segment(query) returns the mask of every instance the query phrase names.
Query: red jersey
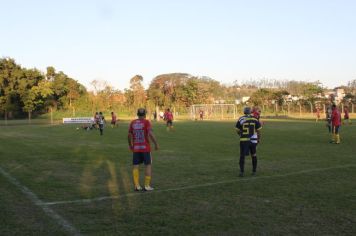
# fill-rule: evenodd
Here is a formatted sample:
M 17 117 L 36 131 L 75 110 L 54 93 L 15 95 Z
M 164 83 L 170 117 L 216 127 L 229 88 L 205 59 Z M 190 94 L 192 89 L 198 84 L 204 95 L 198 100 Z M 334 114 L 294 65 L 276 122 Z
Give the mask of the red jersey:
M 131 134 L 133 138 L 133 152 L 150 152 L 151 150 L 148 135 L 152 128 L 151 125 L 150 121 L 149 121 L 145 119 L 137 119 L 132 121 L 129 127 L 129 134 Z
M 116 117 L 117 118 L 115 114 L 113 115 L 112 116 L 112 120 L 113 122 L 116 121 Z
M 258 121 L 260 118 L 260 113 L 256 110 L 255 109 L 252 113 L 252 116 L 256 118 Z
M 335 126 L 340 126 L 341 124 L 341 115 L 338 109 L 333 109 L 332 112 L 331 117 L 332 125 Z
M 167 121 L 172 121 L 173 120 L 173 116 L 172 112 L 166 112 L 165 117 Z
M 349 119 L 349 113 L 348 108 L 344 108 L 344 119 Z

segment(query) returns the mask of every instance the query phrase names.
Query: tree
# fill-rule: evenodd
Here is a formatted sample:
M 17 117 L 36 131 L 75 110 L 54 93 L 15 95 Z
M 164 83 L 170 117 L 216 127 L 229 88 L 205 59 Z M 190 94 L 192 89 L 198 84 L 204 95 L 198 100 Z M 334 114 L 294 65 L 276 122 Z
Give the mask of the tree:
M 143 107 L 146 103 L 146 93 L 142 84 L 143 80 L 143 77 L 140 75 L 136 75 L 130 79 L 130 88 L 128 92 L 127 90 L 127 94 L 129 99 L 128 100 L 130 103 L 131 106 L 132 104 L 134 108 Z

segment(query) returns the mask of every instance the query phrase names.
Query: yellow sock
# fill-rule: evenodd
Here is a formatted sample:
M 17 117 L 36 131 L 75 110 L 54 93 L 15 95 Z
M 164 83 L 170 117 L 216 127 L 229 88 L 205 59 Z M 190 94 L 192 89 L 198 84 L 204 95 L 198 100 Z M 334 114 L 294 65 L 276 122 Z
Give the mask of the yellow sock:
M 336 138 L 335 141 L 336 143 L 340 143 L 340 135 L 338 134 L 336 134 Z
M 145 186 L 150 186 L 151 178 L 151 176 L 145 176 Z
M 134 168 L 133 171 L 133 179 L 135 187 L 138 186 L 139 186 L 139 170 L 138 168 Z

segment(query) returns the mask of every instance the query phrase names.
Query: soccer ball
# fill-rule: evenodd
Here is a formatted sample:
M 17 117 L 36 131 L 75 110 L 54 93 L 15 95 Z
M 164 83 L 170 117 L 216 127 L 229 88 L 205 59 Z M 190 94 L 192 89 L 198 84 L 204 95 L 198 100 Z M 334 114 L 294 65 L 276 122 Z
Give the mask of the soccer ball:
M 79 127 L 77 127 L 76 130 L 79 130 Z

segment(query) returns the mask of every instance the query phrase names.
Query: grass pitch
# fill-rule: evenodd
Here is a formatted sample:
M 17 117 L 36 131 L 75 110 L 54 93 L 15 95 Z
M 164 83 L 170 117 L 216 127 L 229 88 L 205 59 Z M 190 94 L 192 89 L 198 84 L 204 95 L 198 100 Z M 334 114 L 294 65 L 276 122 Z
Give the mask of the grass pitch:
M 155 191 L 148 193 L 133 193 L 131 173 L 131 155 L 127 146 L 127 135 L 128 123 L 120 123 L 118 128 L 105 127 L 104 136 L 100 136 L 98 131 L 76 130 L 76 125 L 17 125 L 0 127 L 0 209 L 0 235 L 69 235 L 73 234 L 94 235 L 356 235 L 356 125 L 343 126 L 341 130 L 341 145 L 329 144 L 329 135 L 324 123 L 304 120 L 266 120 L 263 129 L 262 143 L 258 146 L 258 174 L 254 177 L 249 175 L 251 168 L 251 158 L 246 159 L 246 177 L 238 178 L 238 161 L 239 153 L 238 138 L 234 129 L 235 122 L 175 122 L 176 132 L 167 132 L 163 123 L 153 123 L 153 128 L 161 149 L 153 154 L 153 184 Z M 68 223 L 74 231 L 69 230 L 61 219 Z

